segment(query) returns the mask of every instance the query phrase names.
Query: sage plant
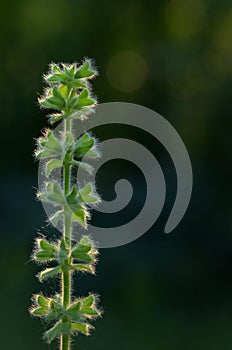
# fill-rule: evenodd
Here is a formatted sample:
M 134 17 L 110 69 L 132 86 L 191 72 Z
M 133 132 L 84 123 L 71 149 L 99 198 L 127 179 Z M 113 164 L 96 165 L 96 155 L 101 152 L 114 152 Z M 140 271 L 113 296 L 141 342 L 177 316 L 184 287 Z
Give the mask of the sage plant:
M 60 222 L 63 228 L 63 234 L 55 241 L 48 241 L 43 234 L 39 234 L 32 257 L 35 262 L 47 266 L 37 275 L 41 282 L 50 278 L 58 278 L 61 282 L 61 290 L 55 295 L 48 297 L 41 293 L 33 296 L 33 304 L 30 310 L 31 315 L 39 317 L 50 324 L 44 335 L 44 339 L 49 343 L 58 338 L 60 342 L 60 350 L 70 350 L 72 336 L 79 333 L 89 335 L 93 326 L 90 322 L 100 316 L 102 311 L 97 308 L 98 296 L 90 293 L 87 297 L 73 297 L 72 276 L 75 272 L 79 273 L 84 272 L 94 274 L 98 253 L 95 242 L 87 235 L 82 235 L 78 242 L 74 242 L 72 233 L 73 229 L 73 223 L 76 222 L 87 229 L 87 220 L 90 214 L 89 204 L 99 202 L 99 198 L 94 189 L 94 184 L 88 183 L 82 188 L 78 188 L 77 183 L 73 184 L 72 169 L 80 167 L 89 173 L 93 169 L 89 164 L 81 161 L 82 157 L 99 157 L 96 140 L 90 133 L 86 132 L 76 140 L 73 135 L 72 126 L 73 120 L 77 118 L 82 120 L 88 117 L 94 110 L 96 106 L 96 100 L 91 93 L 91 86 L 89 80 L 95 77 L 97 73 L 90 59 L 85 59 L 82 65 L 72 64 L 51 64 L 48 73 L 44 77 L 47 86 L 43 95 L 39 99 L 39 105 L 44 108 L 50 109 L 53 113 L 49 115 L 49 122 L 53 124 L 62 121 L 64 125 L 63 132 L 58 136 L 50 129 L 46 129 L 42 136 L 38 138 L 35 153 L 36 160 L 44 160 L 44 169 L 47 179 L 44 190 L 36 194 L 39 200 L 54 204 L 55 211 L 49 219 L 55 226 Z M 62 173 L 61 180 L 48 179 L 50 175 L 58 167 Z M 52 263 L 52 267 L 47 267 L 48 263 Z

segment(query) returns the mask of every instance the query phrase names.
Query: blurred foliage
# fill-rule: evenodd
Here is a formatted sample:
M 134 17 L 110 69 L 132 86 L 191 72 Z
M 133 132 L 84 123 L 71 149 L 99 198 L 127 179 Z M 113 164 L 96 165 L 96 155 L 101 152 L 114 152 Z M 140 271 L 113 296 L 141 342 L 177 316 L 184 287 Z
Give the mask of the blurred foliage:
M 34 276 L 37 270 L 30 262 L 30 252 L 38 229 L 48 230 L 45 222 L 46 216 L 40 203 L 36 202 L 34 189 L 37 185 L 37 164 L 33 163 L 34 137 L 38 137 L 45 124 L 45 111 L 38 110 L 36 93 L 42 93 L 41 77 L 50 62 L 70 62 L 82 60 L 83 55 L 94 59 L 101 74 L 94 83 L 94 90 L 100 102 L 123 101 L 141 104 L 155 110 L 167 118 L 180 134 L 190 154 L 194 173 L 194 190 L 189 208 L 183 220 L 171 235 L 163 235 L 163 229 L 175 192 L 175 174 L 169 159 L 158 142 L 142 132 L 128 129 L 127 134 L 143 142 L 157 157 L 164 166 L 171 194 L 159 220 L 147 234 L 131 244 L 118 248 L 101 250 L 97 277 L 80 276 L 76 281 L 79 295 L 91 290 L 99 292 L 105 312 L 104 317 L 96 323 L 96 330 L 90 338 L 79 337 L 75 343 L 74 349 L 154 349 L 161 350 L 230 349 L 232 345 L 232 280 L 232 275 L 231 147 L 232 27 L 232 5 L 230 0 L 170 0 L 160 1 L 125 0 L 111 1 L 75 0 L 38 1 L 34 0 L 8 1 L 2 0 L 0 13 L 1 37 L 0 95 L 1 109 L 0 125 L 1 129 L 1 237 L 0 256 L 1 270 L 0 311 L 0 344 L 3 349 L 49 349 L 40 338 L 41 326 L 38 320 L 31 320 L 27 312 L 31 294 L 40 291 L 41 287 Z M 115 178 L 122 178 L 124 166 L 105 167 L 100 186 L 106 198 L 114 186 L 107 182 L 113 172 Z M 133 168 L 137 182 L 137 193 L 130 214 L 140 206 L 143 191 L 141 175 Z M 125 129 L 108 127 L 95 133 L 101 140 L 117 132 L 125 137 Z M 132 172 L 128 166 L 128 178 Z

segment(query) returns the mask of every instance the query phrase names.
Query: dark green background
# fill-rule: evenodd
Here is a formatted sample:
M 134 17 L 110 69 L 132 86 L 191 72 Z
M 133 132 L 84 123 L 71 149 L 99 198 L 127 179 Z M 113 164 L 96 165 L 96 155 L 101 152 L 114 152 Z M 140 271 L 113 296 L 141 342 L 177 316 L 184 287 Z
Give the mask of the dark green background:
M 35 188 L 37 184 L 37 165 L 32 158 L 34 139 L 47 123 L 44 111 L 40 111 L 36 104 L 37 94 L 43 90 L 41 77 L 50 62 L 66 62 L 81 61 L 84 56 L 93 57 L 101 75 L 94 81 L 94 91 L 100 102 L 124 101 L 143 105 L 160 113 L 175 127 L 185 143 L 191 158 L 194 175 L 194 186 L 192 199 L 185 217 L 172 234 L 164 235 L 163 230 L 175 196 L 176 182 L 173 164 L 159 143 L 148 135 L 132 128 L 109 127 L 95 131 L 100 139 L 118 135 L 136 139 L 152 151 L 162 165 L 168 184 L 168 195 L 164 209 L 158 221 L 144 236 L 130 244 L 117 248 L 101 250 L 96 277 L 82 276 L 75 280 L 75 289 L 78 295 L 85 295 L 89 290 L 99 292 L 105 313 L 102 319 L 96 322 L 96 329 L 91 337 L 79 336 L 75 341 L 73 349 L 105 350 L 113 349 L 142 350 L 226 350 L 232 348 L 232 272 L 231 143 L 232 49 L 232 5 L 230 0 L 173 0 L 165 1 L 119 0 L 115 1 L 27 0 L 16 1 L 8 0 L 0 3 L 0 87 L 1 109 L 0 126 L 1 174 L 0 191 L 1 195 L 0 296 L 0 349 L 25 350 L 55 349 L 56 345 L 48 346 L 40 338 L 44 327 L 27 313 L 32 293 L 47 289 L 47 284 L 40 285 L 36 279 L 37 267 L 29 261 L 37 229 L 55 234 L 45 223 L 46 216 L 40 203 L 35 201 Z M 134 180 L 135 195 L 133 204 L 117 219 L 123 221 L 137 213 L 144 200 L 144 179 L 138 169 L 130 165 L 111 162 L 110 166 L 105 165 L 98 183 L 105 197 L 111 199 L 115 179 L 125 176 Z M 106 226 L 111 219 L 93 215 Z M 54 293 L 54 286 L 51 282 L 47 293 Z M 138 55 L 134 61 L 128 51 Z

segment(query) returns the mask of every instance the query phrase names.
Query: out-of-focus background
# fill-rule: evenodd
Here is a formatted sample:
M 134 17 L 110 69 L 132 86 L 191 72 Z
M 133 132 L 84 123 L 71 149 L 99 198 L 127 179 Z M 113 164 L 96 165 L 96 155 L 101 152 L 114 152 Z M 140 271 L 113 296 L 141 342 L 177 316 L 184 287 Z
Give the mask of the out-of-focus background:
M 46 216 L 41 204 L 35 200 L 38 164 L 33 159 L 34 140 L 47 123 L 45 111 L 39 110 L 36 101 L 43 88 L 41 75 L 46 72 L 49 62 L 80 62 L 84 56 L 93 57 L 101 75 L 94 81 L 94 91 L 100 102 L 124 101 L 143 105 L 161 114 L 174 126 L 182 138 L 189 152 L 193 167 L 194 183 L 192 199 L 187 212 L 181 223 L 171 234 L 165 235 L 163 231 L 176 192 L 176 179 L 172 162 L 157 140 L 138 130 L 109 126 L 95 132 L 102 139 L 114 136 L 136 138 L 156 155 L 168 180 L 168 195 L 164 210 L 155 225 L 141 238 L 125 246 L 102 250 L 96 276 L 83 275 L 75 280 L 75 289 L 78 295 L 84 295 L 90 291 L 99 292 L 105 316 L 96 322 L 96 329 L 91 337 L 78 336 L 72 349 L 183 350 L 226 350 L 232 348 L 232 231 L 231 174 L 232 26 L 232 3 L 228 0 L 165 0 L 161 1 L 123 0 L 112 1 L 70 0 L 44 1 L 28 0 L 12 1 L 1 1 L 0 10 L 1 35 L 0 90 L 1 115 L 0 120 L 1 179 L 0 184 L 1 201 L 0 288 L 0 349 L 25 350 L 56 349 L 56 344 L 49 346 L 43 343 L 41 334 L 46 327 L 39 320 L 30 318 L 27 311 L 32 293 L 44 291 L 52 294 L 57 287 L 53 283 L 40 285 L 35 276 L 39 269 L 29 259 L 38 229 L 53 236 L 57 233 L 45 224 Z M 134 203 L 118 219 L 125 222 L 135 215 L 144 202 L 144 179 L 138 169 L 130 164 L 113 162 L 105 165 L 98 180 L 104 198 L 111 198 L 115 179 L 125 177 L 134 181 Z M 117 222 L 117 216 L 100 218 L 105 226 L 112 221 Z

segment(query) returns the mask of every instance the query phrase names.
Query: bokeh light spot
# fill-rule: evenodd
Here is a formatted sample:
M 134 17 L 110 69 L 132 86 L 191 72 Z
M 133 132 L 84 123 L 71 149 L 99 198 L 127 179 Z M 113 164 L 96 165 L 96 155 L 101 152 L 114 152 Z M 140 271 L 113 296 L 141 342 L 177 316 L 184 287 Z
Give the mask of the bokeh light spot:
M 107 75 L 110 82 L 113 87 L 118 90 L 126 93 L 135 91 L 141 88 L 144 84 L 146 80 L 148 73 L 148 67 L 146 62 L 143 57 L 139 54 L 135 52 L 131 51 L 121 51 L 113 56 L 110 60 L 108 64 L 107 71 Z
M 199 32 L 206 23 L 206 19 L 205 14 L 207 7 L 207 0 L 171 0 L 168 4 L 165 15 L 166 15 L 166 19 L 167 25 L 171 33 L 175 38 L 179 39 L 186 40 L 195 35 Z

